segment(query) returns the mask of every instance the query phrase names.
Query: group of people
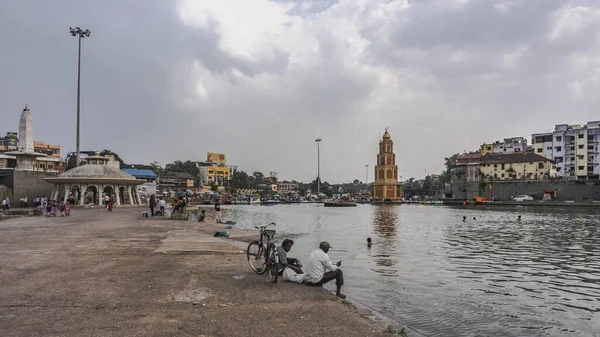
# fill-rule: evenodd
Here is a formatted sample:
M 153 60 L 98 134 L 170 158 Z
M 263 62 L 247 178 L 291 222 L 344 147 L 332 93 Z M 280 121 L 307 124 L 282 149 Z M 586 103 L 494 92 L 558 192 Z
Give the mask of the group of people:
M 166 202 L 163 198 L 164 197 L 159 197 L 159 198 L 158 202 L 154 194 L 150 196 L 149 200 L 150 216 L 161 215 L 165 216 L 165 212 Z M 173 205 L 173 210 L 175 207 L 175 205 Z
M 327 241 L 320 242 L 319 248 L 310 254 L 305 270 L 303 272 L 301 263 L 297 259 L 286 256 L 293 246 L 294 241 L 286 238 L 278 248 L 277 247 L 281 268 L 279 272 L 282 276 L 285 272 L 284 278 L 292 278 L 293 282 L 302 283 L 311 286 L 320 286 L 331 281 L 335 280 L 336 284 L 336 296 L 343 299 L 347 297 L 341 293 L 341 289 L 344 283 L 343 272 L 339 267 L 343 264 L 341 260 L 333 264 L 328 256 L 328 252 L 331 246 Z
M 4 211 L 8 211 L 6 210 L 10 209 L 10 200 L 8 196 L 3 199 L 2 200 L 2 210 Z
M 58 215 L 56 214 L 60 214 L 60 216 L 70 216 L 71 208 L 71 204 L 69 200 L 59 202 L 55 200 L 50 200 L 52 201 L 47 202 L 45 208 L 45 212 L 44 214 L 49 217 L 54 217 Z

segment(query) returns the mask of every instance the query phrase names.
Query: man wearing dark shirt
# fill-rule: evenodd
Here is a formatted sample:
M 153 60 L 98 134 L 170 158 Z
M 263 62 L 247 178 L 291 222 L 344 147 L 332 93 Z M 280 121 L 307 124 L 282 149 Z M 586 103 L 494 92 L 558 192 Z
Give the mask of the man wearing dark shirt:
M 279 260 L 281 268 L 280 269 L 280 273 L 287 267 L 291 269 L 298 274 L 304 274 L 301 268 L 302 266 L 298 260 L 294 258 L 287 257 L 287 254 L 291 249 L 294 243 L 294 241 L 290 239 L 285 239 L 282 243 L 277 249 L 278 250 Z

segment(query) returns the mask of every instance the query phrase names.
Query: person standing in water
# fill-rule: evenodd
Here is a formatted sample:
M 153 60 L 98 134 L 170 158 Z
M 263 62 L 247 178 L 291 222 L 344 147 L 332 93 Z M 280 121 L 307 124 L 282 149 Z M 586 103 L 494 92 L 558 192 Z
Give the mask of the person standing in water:
M 370 248 L 372 245 L 372 241 L 370 237 L 368 237 L 367 240 L 367 246 Z

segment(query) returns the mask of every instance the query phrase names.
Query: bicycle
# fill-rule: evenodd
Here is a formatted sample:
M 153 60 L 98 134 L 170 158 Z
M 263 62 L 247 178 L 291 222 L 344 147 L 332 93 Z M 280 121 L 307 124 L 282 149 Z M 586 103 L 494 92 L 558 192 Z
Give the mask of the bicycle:
M 261 275 L 266 274 L 267 281 L 273 283 L 277 282 L 280 266 L 279 261 L 279 257 L 276 246 L 272 241 L 276 232 L 275 230 L 267 229 L 267 227 L 276 225 L 273 221 L 267 225 L 259 226 L 255 226 L 255 228 L 260 230 L 260 238 L 250 243 L 247 249 L 247 256 L 248 262 L 251 268 L 256 274 Z M 266 243 L 264 240 L 266 237 Z

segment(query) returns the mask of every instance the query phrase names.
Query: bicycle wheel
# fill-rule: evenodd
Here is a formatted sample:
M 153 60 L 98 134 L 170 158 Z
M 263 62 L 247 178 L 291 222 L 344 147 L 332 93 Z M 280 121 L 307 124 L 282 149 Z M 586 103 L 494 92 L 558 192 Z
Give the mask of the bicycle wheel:
M 276 248 L 272 247 L 269 252 L 269 256 L 267 264 L 267 269 L 268 269 L 266 277 L 268 282 L 274 283 L 278 283 L 277 282 L 280 266 L 277 260 L 276 262 L 275 252 Z
M 264 274 L 267 270 L 266 265 L 265 251 L 258 241 L 253 241 L 248 245 L 247 252 L 247 256 L 248 262 L 252 270 L 256 273 L 260 275 Z

